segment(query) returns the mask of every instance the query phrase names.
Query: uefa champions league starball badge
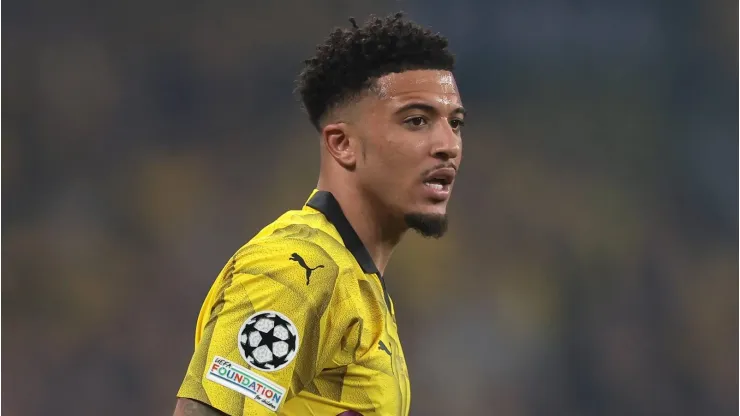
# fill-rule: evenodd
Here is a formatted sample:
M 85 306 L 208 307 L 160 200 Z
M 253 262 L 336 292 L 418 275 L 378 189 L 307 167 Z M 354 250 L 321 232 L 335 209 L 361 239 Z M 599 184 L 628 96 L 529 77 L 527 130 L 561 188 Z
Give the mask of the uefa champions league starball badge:
M 289 364 L 297 353 L 299 345 L 299 339 L 296 326 L 283 314 L 273 311 L 261 311 L 252 315 L 244 322 L 238 334 L 238 345 L 241 356 L 249 365 L 257 369 L 268 372 L 280 370 Z

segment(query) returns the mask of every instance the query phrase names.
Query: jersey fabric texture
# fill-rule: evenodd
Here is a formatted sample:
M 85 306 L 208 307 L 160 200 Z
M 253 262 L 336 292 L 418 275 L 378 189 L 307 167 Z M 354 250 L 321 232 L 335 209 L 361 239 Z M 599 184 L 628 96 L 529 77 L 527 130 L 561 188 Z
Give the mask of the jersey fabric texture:
M 377 267 L 331 193 L 315 190 L 301 210 L 287 212 L 262 230 L 230 259 L 212 286 L 201 308 L 195 332 L 195 351 L 177 396 L 205 403 L 229 415 L 331 415 L 396 416 L 409 414 L 410 388 L 407 368 L 397 330 L 393 305 Z

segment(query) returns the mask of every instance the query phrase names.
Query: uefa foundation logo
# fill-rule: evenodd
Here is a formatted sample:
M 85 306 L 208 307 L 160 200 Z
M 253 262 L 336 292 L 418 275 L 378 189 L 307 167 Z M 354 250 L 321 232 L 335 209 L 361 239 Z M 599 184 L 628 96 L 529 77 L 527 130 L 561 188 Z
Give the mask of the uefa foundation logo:
M 267 372 L 276 371 L 288 365 L 296 355 L 299 345 L 299 339 L 296 327 L 286 316 L 274 311 L 262 311 L 249 316 L 240 329 L 238 337 L 239 350 L 243 359 L 253 367 Z
M 276 411 L 279 409 L 281 403 L 285 397 L 286 389 L 274 382 L 234 363 L 222 357 L 215 356 L 207 374 L 206 378 L 225 387 L 242 394 L 261 404 L 271 410 Z

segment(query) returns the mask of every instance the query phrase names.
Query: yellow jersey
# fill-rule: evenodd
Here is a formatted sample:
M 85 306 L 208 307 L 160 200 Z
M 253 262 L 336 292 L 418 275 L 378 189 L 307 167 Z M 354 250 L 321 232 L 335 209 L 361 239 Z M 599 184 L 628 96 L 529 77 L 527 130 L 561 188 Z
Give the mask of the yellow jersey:
M 410 403 L 409 377 L 397 330 L 394 308 L 377 267 L 331 193 L 315 190 L 301 210 L 287 212 L 262 230 L 230 259 L 212 286 L 201 308 L 195 332 L 195 349 L 185 377 L 177 395 L 204 403 L 229 415 L 332 415 L 395 416 L 408 414 Z

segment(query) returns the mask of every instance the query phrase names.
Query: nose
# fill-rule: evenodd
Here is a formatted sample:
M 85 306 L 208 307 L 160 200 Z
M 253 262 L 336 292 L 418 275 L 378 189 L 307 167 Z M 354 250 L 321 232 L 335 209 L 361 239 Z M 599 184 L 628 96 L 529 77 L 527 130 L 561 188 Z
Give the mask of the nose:
M 452 128 L 447 122 L 441 123 L 443 127 L 435 134 L 435 138 L 431 153 L 433 157 L 442 160 L 456 159 L 460 155 L 462 142 L 461 137 Z

